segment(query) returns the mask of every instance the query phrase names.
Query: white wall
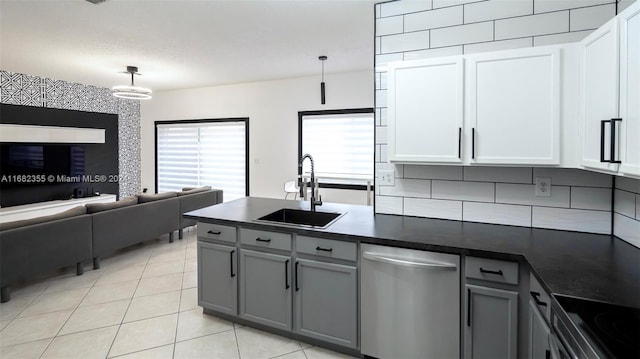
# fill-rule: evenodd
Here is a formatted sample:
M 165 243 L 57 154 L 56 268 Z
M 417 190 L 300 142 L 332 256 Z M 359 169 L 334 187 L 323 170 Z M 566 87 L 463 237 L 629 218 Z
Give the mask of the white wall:
M 298 78 L 161 92 L 154 93 L 153 100 L 141 102 L 141 171 L 142 187 L 153 191 L 155 182 L 154 147 L 154 121 L 165 120 L 206 119 L 236 117 L 249 117 L 250 135 L 250 196 L 284 198 L 283 183 L 297 178 L 298 124 L 298 111 L 356 108 L 372 108 L 374 104 L 374 78 L 373 69 L 364 71 L 334 74 L 325 74 L 326 90 L 326 105 L 320 105 L 320 76 Z M 327 191 L 323 192 L 323 200 L 356 203 L 364 203 L 366 199 L 362 191 Z

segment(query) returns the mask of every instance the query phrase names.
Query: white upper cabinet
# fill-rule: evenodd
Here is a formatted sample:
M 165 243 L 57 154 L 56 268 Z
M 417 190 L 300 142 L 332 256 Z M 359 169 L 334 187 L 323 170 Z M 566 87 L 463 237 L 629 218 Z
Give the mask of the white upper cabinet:
M 582 50 L 582 57 L 580 92 L 580 102 L 582 166 L 589 169 L 640 177 L 640 2 L 637 1 L 619 15 L 592 33 L 580 43 Z
M 527 165 L 560 165 L 560 47 L 540 47 L 496 52 L 490 52 L 466 57 L 466 77 L 465 84 L 467 99 L 467 111 L 471 134 L 471 163 L 484 164 Z
M 390 162 L 461 163 L 461 141 L 463 122 L 463 61 L 462 57 L 390 63 L 388 70 L 388 122 L 388 154 Z
M 620 54 L 620 117 L 622 121 L 620 125 L 620 158 L 621 162 L 619 171 L 626 175 L 640 177 L 640 1 L 636 1 L 631 7 L 621 13 L 619 18 Z

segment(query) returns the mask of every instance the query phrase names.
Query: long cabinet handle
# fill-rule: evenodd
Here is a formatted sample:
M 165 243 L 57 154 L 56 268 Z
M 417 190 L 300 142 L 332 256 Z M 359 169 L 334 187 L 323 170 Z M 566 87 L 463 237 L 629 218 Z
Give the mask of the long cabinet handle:
M 332 252 L 333 249 L 331 248 L 325 248 L 318 246 L 316 248 L 317 251 L 321 251 Z
M 463 128 L 459 127 L 458 136 L 458 158 L 461 158 L 461 149 L 462 133 L 462 129 Z
M 259 242 L 263 242 L 267 243 L 271 242 L 271 239 L 269 238 L 265 239 L 259 237 L 255 239 L 255 240 Z
M 472 159 L 475 159 L 475 128 L 472 128 L 472 142 L 471 146 L 472 154 Z
M 234 272 L 234 268 L 233 261 L 235 250 L 232 250 L 230 253 L 230 277 L 234 277 L 237 275 Z
M 604 154 L 605 148 L 605 136 L 604 134 L 605 130 L 605 125 L 611 120 L 601 120 L 600 133 L 600 162 L 609 162 L 605 160 L 605 152 Z
M 621 161 L 615 159 L 616 149 L 616 122 L 620 122 L 623 120 L 620 118 L 612 118 L 610 121 L 611 125 L 610 140 L 610 152 L 611 150 L 610 157 L 610 163 L 621 163 Z
M 499 275 L 503 275 L 503 274 L 502 270 L 496 270 L 498 271 L 491 270 L 487 270 L 480 267 L 480 269 L 479 269 L 481 273 L 490 274 Z
M 214 231 L 210 230 L 206 233 L 214 235 L 219 235 L 222 233 L 219 231 Z
M 285 289 L 289 289 L 290 288 L 289 281 L 288 271 L 289 263 L 290 262 L 288 258 L 285 262 Z
M 418 268 L 431 269 L 435 269 L 454 270 L 458 267 L 455 263 L 438 262 L 435 261 L 429 262 L 416 261 L 415 259 L 410 259 L 393 258 L 385 256 L 380 254 L 374 253 L 365 252 L 362 254 L 363 258 L 370 260 L 387 263 L 400 266 Z
M 544 302 L 539 299 L 540 294 L 539 292 L 531 291 L 530 293 L 532 296 L 536 305 L 543 306 L 547 307 L 547 303 Z
M 300 262 L 296 261 L 295 266 L 295 291 L 299 291 L 298 278 L 299 277 L 298 272 L 299 263 Z
M 471 292 L 469 288 L 467 288 L 467 326 L 470 327 L 471 325 Z

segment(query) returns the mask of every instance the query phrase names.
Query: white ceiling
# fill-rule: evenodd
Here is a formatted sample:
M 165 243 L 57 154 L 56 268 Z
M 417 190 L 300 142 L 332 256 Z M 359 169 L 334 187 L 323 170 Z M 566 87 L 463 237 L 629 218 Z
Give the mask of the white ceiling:
M 149 87 L 156 91 L 285 78 L 320 74 L 321 66 L 318 55 L 327 55 L 325 73 L 365 70 L 373 70 L 374 42 L 374 0 L 264 0 L 260 1 L 220 0 L 111 0 L 95 5 L 83 0 L 0 0 L 0 69 L 4 70 L 104 87 L 127 84 L 130 78 L 120 73 L 129 65 L 138 66 L 142 75 L 135 78 L 136 85 Z

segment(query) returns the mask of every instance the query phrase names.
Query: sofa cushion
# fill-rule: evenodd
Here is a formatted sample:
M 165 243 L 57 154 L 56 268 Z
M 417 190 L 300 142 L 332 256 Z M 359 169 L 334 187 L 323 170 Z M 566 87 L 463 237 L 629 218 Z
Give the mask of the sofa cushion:
M 50 215 L 37 217 L 29 219 L 14 221 L 10 222 L 0 223 L 0 231 L 18 228 L 41 223 L 82 215 L 87 213 L 87 208 L 84 206 L 78 206 L 62 212 Z
M 137 195 L 139 204 L 140 203 L 144 203 L 165 199 L 172 198 L 177 196 L 177 192 L 163 192 L 165 193 L 151 194 L 139 194 Z
M 89 203 L 85 205 L 89 214 L 118 208 L 127 207 L 138 203 L 138 198 L 134 196 L 130 197 L 113 202 L 101 203 Z
M 182 196 L 197 193 L 207 191 L 211 189 L 211 186 L 202 186 L 204 187 L 191 188 L 189 187 L 183 188 L 181 192 L 177 192 L 178 197 L 179 196 Z

